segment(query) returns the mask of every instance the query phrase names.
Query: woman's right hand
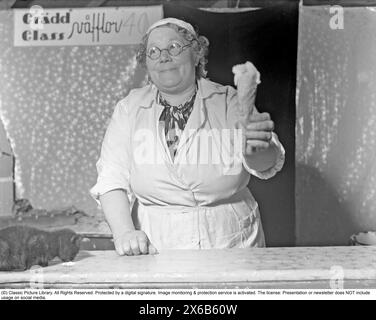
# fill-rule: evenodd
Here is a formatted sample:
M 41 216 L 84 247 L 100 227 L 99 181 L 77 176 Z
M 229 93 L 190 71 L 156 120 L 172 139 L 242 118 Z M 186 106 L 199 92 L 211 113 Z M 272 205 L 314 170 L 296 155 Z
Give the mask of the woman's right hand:
M 152 254 L 157 254 L 158 252 L 154 246 L 151 243 L 144 231 L 138 230 L 131 230 L 123 233 L 119 236 L 114 235 L 114 243 L 116 251 L 119 255 L 131 255 Z

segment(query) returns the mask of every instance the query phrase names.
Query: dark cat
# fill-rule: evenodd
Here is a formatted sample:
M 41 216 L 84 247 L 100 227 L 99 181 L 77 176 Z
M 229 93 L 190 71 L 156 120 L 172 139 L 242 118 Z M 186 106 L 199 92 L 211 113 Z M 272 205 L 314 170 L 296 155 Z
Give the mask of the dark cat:
M 81 239 L 81 236 L 69 229 L 65 229 L 49 232 L 26 226 L 13 226 L 0 230 L 0 271 L 22 270 L 26 270 L 35 265 L 39 265 L 43 267 L 48 266 L 49 261 L 58 256 L 63 262 L 72 261 L 78 253 Z

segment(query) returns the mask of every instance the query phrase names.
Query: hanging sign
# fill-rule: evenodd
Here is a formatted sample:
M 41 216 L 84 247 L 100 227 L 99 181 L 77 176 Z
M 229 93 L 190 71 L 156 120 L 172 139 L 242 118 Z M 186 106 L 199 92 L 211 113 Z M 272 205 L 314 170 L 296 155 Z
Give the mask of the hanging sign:
M 67 46 L 90 45 L 123 45 L 140 43 L 142 37 L 149 26 L 163 17 L 163 13 L 162 6 L 130 7 L 67 8 L 49 9 L 38 6 L 33 6 L 28 9 L 14 9 L 14 46 Z

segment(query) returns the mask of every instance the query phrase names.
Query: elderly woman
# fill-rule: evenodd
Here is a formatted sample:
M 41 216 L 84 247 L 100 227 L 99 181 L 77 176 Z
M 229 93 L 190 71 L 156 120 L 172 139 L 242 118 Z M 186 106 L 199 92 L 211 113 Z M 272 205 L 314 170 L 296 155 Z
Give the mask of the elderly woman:
M 284 150 L 273 130 L 274 124 L 268 113 L 258 113 L 256 107 L 241 126 L 238 115 L 239 103 L 237 92 L 232 86 L 223 86 L 206 79 L 205 65 L 209 42 L 205 37 L 199 36 L 192 26 L 182 20 L 167 18 L 156 22 L 147 31 L 137 57 L 139 63 L 146 67 L 150 81 L 145 87 L 133 90 L 117 104 L 103 141 L 100 158 L 97 164 L 98 178 L 96 185 L 91 189 L 92 196 L 99 201 L 113 234 L 116 251 L 121 255 L 153 254 L 165 249 L 196 249 L 261 247 L 266 245 L 257 203 L 247 187 L 251 174 L 262 179 L 271 178 L 284 164 Z M 131 213 L 130 198 L 131 194 L 138 200 Z

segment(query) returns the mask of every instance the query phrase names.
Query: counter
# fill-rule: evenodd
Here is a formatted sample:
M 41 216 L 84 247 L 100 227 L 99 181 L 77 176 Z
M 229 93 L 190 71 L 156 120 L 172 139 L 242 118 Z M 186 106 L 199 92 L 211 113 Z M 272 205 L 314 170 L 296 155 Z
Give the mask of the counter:
M 279 248 L 228 249 L 218 250 L 168 250 L 153 256 L 149 255 L 135 256 L 119 256 L 113 251 L 81 251 L 73 263 L 64 264 L 59 261 L 53 261 L 50 266 L 44 268 L 34 267 L 30 270 L 22 272 L 0 272 L 0 288 L 29 288 L 30 284 L 43 283 L 44 288 L 172 288 L 273 288 L 277 289 L 288 288 L 332 288 L 343 281 L 344 288 L 376 288 L 376 246 L 348 246 L 346 247 L 301 247 Z

